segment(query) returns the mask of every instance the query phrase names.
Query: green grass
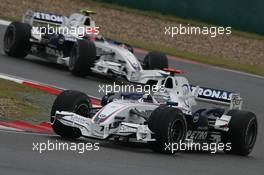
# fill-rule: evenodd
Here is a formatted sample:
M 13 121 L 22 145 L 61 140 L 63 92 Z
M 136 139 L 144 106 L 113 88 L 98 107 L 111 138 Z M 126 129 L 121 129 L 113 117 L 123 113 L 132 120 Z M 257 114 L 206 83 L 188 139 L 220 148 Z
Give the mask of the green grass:
M 0 120 L 8 121 L 13 120 L 23 120 L 32 122 L 36 122 L 47 121 L 49 116 L 49 111 L 54 100 L 55 96 L 49 94 L 35 89 L 6 80 L 0 79 Z

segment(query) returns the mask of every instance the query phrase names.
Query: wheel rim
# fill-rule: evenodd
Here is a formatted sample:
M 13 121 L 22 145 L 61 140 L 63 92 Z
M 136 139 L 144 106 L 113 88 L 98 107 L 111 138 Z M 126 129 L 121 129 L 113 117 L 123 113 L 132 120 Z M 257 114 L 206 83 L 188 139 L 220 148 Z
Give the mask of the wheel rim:
M 4 42 L 4 46 L 5 50 L 7 50 L 8 51 L 13 43 L 14 41 L 14 28 L 13 27 L 9 27 L 7 30 L 6 37 L 5 35 Z
M 171 124 L 170 131 L 170 137 L 169 137 L 171 142 L 174 143 L 176 143 L 183 139 L 184 133 L 184 125 L 182 121 L 180 120 L 176 120 Z
M 253 120 L 253 122 L 249 127 L 247 131 L 246 140 L 246 145 L 250 148 L 252 148 L 254 145 L 256 139 L 257 131 L 257 126 L 255 122 Z
M 88 104 L 81 104 L 77 106 L 76 107 L 73 112 L 84 117 L 90 118 L 90 108 Z

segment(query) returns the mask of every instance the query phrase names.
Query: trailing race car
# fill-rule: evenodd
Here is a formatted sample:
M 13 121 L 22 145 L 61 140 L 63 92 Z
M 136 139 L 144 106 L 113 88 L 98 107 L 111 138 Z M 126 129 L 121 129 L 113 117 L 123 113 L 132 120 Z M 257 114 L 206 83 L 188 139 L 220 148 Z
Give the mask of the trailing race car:
M 162 69 L 168 67 L 168 61 L 166 55 L 158 52 L 151 52 L 147 54 L 143 62 L 140 62 L 133 53 L 133 49 L 130 45 L 97 35 L 99 31 L 91 17 L 94 12 L 83 10 L 82 13 L 75 13 L 68 17 L 50 13 L 28 11 L 23 18 L 23 22 L 13 22 L 7 27 L 4 38 L 4 50 L 7 55 L 15 57 L 24 57 L 30 54 L 40 57 L 52 62 L 68 66 L 69 70 L 76 76 L 85 76 L 92 72 L 99 73 L 99 74 L 122 77 L 131 82 L 144 84 L 156 82 L 160 78 L 167 73 L 161 70 Z
M 123 93 L 116 97 L 112 94 L 108 94 L 101 99 L 102 107 L 92 107 L 90 99 L 86 94 L 76 91 L 67 90 L 60 94 L 54 102 L 51 112 L 51 120 L 53 129 L 59 136 L 70 138 L 88 137 L 89 138 L 123 140 L 140 142 L 149 144 L 154 151 L 166 153 L 174 153 L 173 148 L 168 149 L 168 146 L 183 143 L 217 143 L 230 144 L 229 147 L 224 149 L 225 152 L 241 155 L 247 155 L 253 150 L 257 135 L 257 120 L 255 114 L 251 112 L 241 110 L 242 104 L 242 99 L 239 94 L 231 93 L 231 99 L 225 99 L 230 105 L 230 110 L 227 111 L 223 108 L 200 109 L 193 112 L 192 108 L 196 103 L 196 98 L 204 98 L 204 100 L 208 100 L 207 96 L 199 95 L 200 87 L 195 87 L 192 91 L 186 77 L 172 75 L 158 81 L 158 84 L 164 89 L 151 95 L 128 93 Z M 219 103 L 218 99 L 209 99 Z

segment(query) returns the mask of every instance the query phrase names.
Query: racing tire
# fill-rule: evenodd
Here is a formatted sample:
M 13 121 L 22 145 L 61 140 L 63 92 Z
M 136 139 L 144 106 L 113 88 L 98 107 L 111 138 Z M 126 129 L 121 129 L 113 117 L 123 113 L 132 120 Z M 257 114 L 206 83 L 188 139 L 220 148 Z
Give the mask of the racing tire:
M 11 22 L 13 23 L 9 24 L 5 32 L 4 39 L 4 52 L 8 55 L 13 57 L 24 58 L 29 53 L 31 46 L 30 42 L 31 32 L 31 27 L 29 24 L 18 22 Z
M 83 93 L 78 91 L 67 90 L 65 91 L 64 91 L 58 96 L 54 102 L 53 107 L 52 105 L 51 116 L 50 121 L 51 121 L 54 132 L 62 137 L 67 138 L 76 139 L 80 137 L 81 137 L 81 131 L 77 128 L 66 126 L 62 124 L 59 120 L 54 120 L 54 118 L 56 111 L 62 111 L 73 112 L 80 115 L 85 117 L 90 118 L 90 110 L 92 106 L 91 103 L 90 99 L 87 95 Z
M 221 136 L 222 141 L 226 144 L 231 142 L 231 149 L 227 149 L 223 150 L 227 153 L 240 155 L 245 156 L 247 156 L 251 152 L 254 146 L 256 141 L 257 135 L 258 126 L 256 116 L 254 113 L 246 111 L 236 110 L 231 110 L 226 114 L 232 116 L 229 124 L 229 128 L 228 132 L 223 132 Z
M 91 66 L 92 67 L 93 67 L 95 58 L 96 58 L 96 49 L 95 45 L 92 41 L 86 40 L 77 40 L 73 46 L 72 51 L 71 49 L 69 64 L 69 69 L 73 75 L 83 77 L 89 74 Z
M 165 54 L 159 52 L 153 51 L 151 52 L 150 52 L 146 55 L 144 59 L 143 64 L 144 69 L 149 70 L 161 70 L 168 67 L 168 60 Z
M 185 139 L 186 134 L 187 130 L 187 124 L 183 113 L 178 109 L 166 106 L 160 106 L 152 112 L 148 121 L 148 126 L 150 130 L 154 133 L 153 137 L 157 140 L 149 142 L 149 145 L 151 149 L 155 152 L 161 153 L 172 154 L 176 152 L 175 150 L 175 152 L 171 150 L 171 145 L 174 144 L 178 144 Z M 166 149 L 169 148 L 165 145 L 170 145 L 170 149 Z

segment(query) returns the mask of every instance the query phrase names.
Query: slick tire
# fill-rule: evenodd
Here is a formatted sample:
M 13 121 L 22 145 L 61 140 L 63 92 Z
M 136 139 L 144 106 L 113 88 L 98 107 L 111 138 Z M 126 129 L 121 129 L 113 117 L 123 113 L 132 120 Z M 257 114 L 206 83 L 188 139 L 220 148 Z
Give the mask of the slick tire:
M 230 143 L 231 143 L 231 149 L 226 149 L 225 152 L 228 153 L 246 156 L 251 152 L 254 146 L 256 141 L 257 135 L 258 126 L 256 116 L 254 113 L 246 111 L 236 110 L 231 110 L 226 114 L 232 116 L 229 124 L 229 128 L 228 132 L 226 132 L 222 133 L 222 140 L 225 144 Z
M 30 43 L 31 31 L 31 27 L 29 24 L 18 22 L 11 22 L 13 23 L 9 24 L 5 32 L 4 39 L 4 52 L 8 55 L 13 57 L 24 58 L 29 53 L 31 45 Z
M 52 107 L 51 114 L 51 123 L 53 123 L 52 127 L 55 133 L 65 138 L 77 139 L 77 138 L 81 137 L 81 133 L 79 129 L 77 128 L 67 126 L 63 125 L 60 121 L 56 120 L 54 122 L 54 118 L 56 111 L 62 111 L 73 112 L 80 115 L 85 117 L 90 118 L 90 110 L 92 106 L 90 100 L 90 98 L 85 94 L 81 92 L 77 91 L 67 90 L 68 91 L 63 91 L 56 99 Z
M 187 129 L 187 124 L 184 116 L 182 112 L 178 109 L 166 106 L 160 106 L 152 112 L 148 121 L 148 126 L 150 130 L 154 133 L 153 137 L 157 140 L 155 141 L 149 142 L 149 146 L 154 152 L 172 154 L 176 152 L 176 150 L 172 151 L 170 146 L 170 150 L 166 145 L 178 144 L 182 141 L 184 141 L 186 135 Z
M 151 52 L 150 52 L 146 55 L 144 59 L 143 64 L 144 69 L 149 70 L 161 70 L 168 67 L 168 60 L 165 54 L 159 52 L 153 51 Z
M 75 44 L 74 44 L 70 54 L 69 67 L 69 69 L 73 75 L 83 77 L 89 74 L 91 66 L 92 67 L 93 67 L 95 58 L 96 58 L 96 49 L 95 45 L 92 41 L 86 40 L 77 40 Z

